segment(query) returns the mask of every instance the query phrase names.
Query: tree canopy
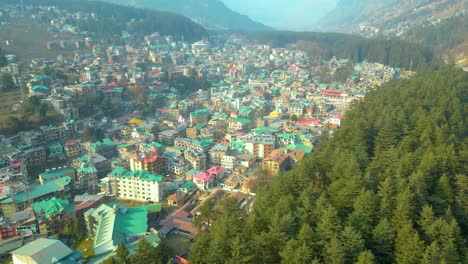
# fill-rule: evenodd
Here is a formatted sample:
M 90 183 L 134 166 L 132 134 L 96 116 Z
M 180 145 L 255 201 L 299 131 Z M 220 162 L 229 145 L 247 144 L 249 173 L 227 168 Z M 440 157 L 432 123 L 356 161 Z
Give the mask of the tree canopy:
M 444 68 L 436 72 L 422 72 L 410 79 L 395 80 L 368 94 L 362 102 L 355 104 L 347 114 L 340 129 L 330 139 L 323 141 L 312 155 L 290 171 L 276 177 L 271 185 L 264 187 L 257 196 L 253 207 L 246 216 L 224 200 L 221 214 L 213 214 L 211 226 L 197 236 L 189 257 L 191 263 L 440 263 L 463 263 L 466 259 L 466 238 L 468 234 L 467 183 L 466 176 L 467 167 L 466 156 L 468 149 L 466 144 L 467 126 L 466 106 L 467 102 L 468 73 L 452 68 Z
M 448 19 L 444 20 L 437 24 L 430 24 L 417 27 L 407 32 L 404 36 L 407 39 L 414 42 L 423 44 L 434 47 L 437 51 L 446 52 L 456 48 L 467 40 L 467 34 L 466 29 L 468 26 L 468 15 L 461 15 L 459 16 L 455 16 Z
M 354 35 L 339 33 L 304 32 L 282 31 L 271 31 L 267 32 L 245 33 L 248 38 L 258 41 L 262 43 L 267 43 L 275 47 L 282 47 L 299 42 L 298 48 L 305 48 L 304 51 L 309 53 L 313 57 L 320 57 L 326 59 L 333 57 L 346 58 L 356 62 L 367 60 L 371 62 L 377 62 L 382 64 L 408 68 L 412 66 L 416 67 L 431 64 L 439 61 L 436 57 L 432 49 L 418 44 L 410 43 L 397 39 L 389 39 L 377 38 L 369 39 Z M 308 41 L 309 45 L 303 45 L 307 43 Z M 306 47 L 313 47 L 312 49 Z

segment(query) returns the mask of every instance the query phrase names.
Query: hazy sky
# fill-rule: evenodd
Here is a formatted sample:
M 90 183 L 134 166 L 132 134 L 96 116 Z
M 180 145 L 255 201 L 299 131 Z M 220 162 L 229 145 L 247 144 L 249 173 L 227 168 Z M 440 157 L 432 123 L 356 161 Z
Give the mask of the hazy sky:
M 242 14 L 247 15 L 253 19 L 278 29 L 305 30 L 308 28 L 312 27 L 319 18 L 327 14 L 336 4 L 337 0 L 222 0 L 230 8 Z

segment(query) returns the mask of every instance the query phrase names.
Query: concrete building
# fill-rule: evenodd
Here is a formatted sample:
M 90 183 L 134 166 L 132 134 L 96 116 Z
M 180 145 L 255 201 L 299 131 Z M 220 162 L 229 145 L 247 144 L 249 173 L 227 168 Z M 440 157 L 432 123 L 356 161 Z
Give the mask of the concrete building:
M 149 151 L 141 152 L 137 152 L 133 154 L 129 161 L 130 165 L 130 169 L 133 171 L 141 170 L 145 170 L 151 172 L 161 174 L 164 170 L 164 160 L 162 156 L 158 152 L 157 148 L 152 147 Z
M 244 148 L 248 153 L 253 154 L 257 157 L 260 158 L 268 157 L 275 148 L 276 146 L 276 139 L 274 135 L 268 134 L 262 134 L 258 135 L 252 134 L 248 134 L 240 138 L 244 144 Z
M 121 167 L 117 167 L 109 174 L 110 186 L 110 193 L 119 197 L 120 198 L 144 201 L 160 202 L 162 198 L 162 189 L 160 185 L 163 179 L 163 176 L 147 171 L 128 171 Z

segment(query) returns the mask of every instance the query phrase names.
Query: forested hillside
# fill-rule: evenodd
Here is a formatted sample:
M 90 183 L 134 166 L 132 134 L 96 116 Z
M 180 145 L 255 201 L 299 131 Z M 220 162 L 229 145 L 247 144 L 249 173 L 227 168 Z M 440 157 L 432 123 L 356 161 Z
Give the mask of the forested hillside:
M 153 10 L 147 10 L 107 3 L 88 0 L 69 0 L 65 1 L 57 0 L 24 0 L 24 5 L 39 6 L 55 6 L 59 8 L 73 12 L 95 13 L 94 19 L 82 20 L 76 25 L 81 30 L 90 32 L 100 36 L 109 37 L 120 34 L 124 29 L 134 34 L 147 34 L 155 32 L 176 37 L 183 37 L 189 41 L 196 41 L 207 35 L 207 31 L 201 26 L 195 23 L 186 17 L 172 13 Z M 19 1 L 11 0 L 3 0 L 3 4 L 12 4 L 17 5 Z M 44 13 L 44 21 L 48 23 L 48 16 Z
M 209 221 L 213 224 L 198 236 L 190 254 L 190 263 L 289 263 L 293 264 L 314 263 L 467 263 L 466 238 L 468 234 L 468 183 L 467 179 L 468 163 L 467 132 L 468 73 L 452 68 L 445 68 L 437 72 L 423 72 L 410 79 L 400 79 L 387 84 L 366 96 L 363 102 L 354 105 L 345 117 L 342 128 L 318 147 L 311 157 L 283 175 L 277 176 L 271 186 L 266 187 L 260 192 L 250 213 L 237 208 L 234 202 L 225 199 L 217 209 L 203 210 L 197 221 Z
M 468 15 L 461 15 L 459 16 L 455 16 L 445 20 L 443 20 L 439 23 L 434 25 L 431 24 L 415 28 L 406 33 L 404 37 L 409 40 L 414 42 L 432 46 L 437 50 L 443 52 L 448 52 L 459 47 L 462 44 L 468 40 Z
M 437 60 L 432 49 L 421 45 L 409 43 L 401 40 L 369 39 L 353 35 L 337 33 L 296 32 L 288 31 L 270 31 L 272 32 L 251 33 L 246 35 L 250 38 L 258 41 L 262 43 L 268 43 L 276 47 L 280 47 L 300 41 L 306 41 L 317 47 L 313 56 L 319 55 L 325 58 L 330 58 L 334 56 L 341 58 L 347 58 L 355 62 L 365 60 L 373 62 L 378 62 L 383 64 L 408 68 L 412 65 L 415 67 L 430 64 Z

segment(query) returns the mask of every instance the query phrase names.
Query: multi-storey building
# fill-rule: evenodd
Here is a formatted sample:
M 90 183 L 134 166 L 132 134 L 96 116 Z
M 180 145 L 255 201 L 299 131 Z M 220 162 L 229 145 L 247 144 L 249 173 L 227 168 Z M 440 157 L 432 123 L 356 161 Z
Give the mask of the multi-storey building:
M 223 145 L 216 145 L 210 149 L 209 154 L 209 159 L 212 165 L 221 165 L 222 160 L 225 155 L 226 155 L 228 148 L 227 146 Z
M 61 178 L 65 176 L 69 176 L 71 178 L 75 178 L 75 172 L 74 168 L 65 166 L 63 167 L 54 168 L 50 169 L 46 169 L 44 173 L 39 174 L 39 181 L 42 185 L 43 184 L 47 182 L 57 180 L 55 179 Z
M 77 158 L 81 156 L 81 147 L 79 143 L 71 141 L 68 141 L 64 143 L 64 148 L 66 157 L 70 160 L 76 159 Z
M 185 138 L 176 138 L 174 141 L 174 145 L 178 147 L 181 147 L 185 149 L 192 149 L 199 152 L 207 153 L 209 150 L 214 140 L 212 139 L 197 140 Z
M 190 122 L 192 125 L 203 124 L 207 123 L 208 121 L 209 113 L 208 109 L 201 109 L 197 111 L 195 111 L 190 113 Z
M 153 147 L 149 150 L 144 152 L 137 152 L 133 154 L 129 161 L 130 165 L 130 168 L 132 171 L 143 170 L 160 174 L 164 172 L 164 160 L 162 156 L 158 152 L 158 150 Z
M 250 119 L 244 118 L 231 118 L 229 121 L 228 125 L 231 130 L 238 131 L 247 131 L 250 127 L 252 123 Z
M 67 200 L 58 199 L 54 197 L 50 198 L 52 199 L 37 202 L 32 205 L 32 208 L 36 216 L 37 221 L 39 225 L 39 234 L 55 233 L 59 232 L 64 226 L 64 221 L 73 217 L 74 217 L 74 205 Z
M 110 186 L 110 193 L 120 198 L 138 200 L 145 201 L 160 202 L 162 198 L 162 189 L 160 185 L 163 179 L 163 176 L 158 174 L 152 173 L 148 171 L 128 171 L 121 167 L 117 167 L 109 174 Z
M 41 146 L 33 148 L 31 148 L 24 151 L 23 156 L 26 162 L 29 166 L 34 166 L 44 164 L 47 160 L 47 153 L 45 148 Z
M 102 141 L 98 141 L 94 143 L 90 144 L 89 143 L 85 145 L 86 150 L 91 153 L 95 153 L 99 154 L 108 159 L 115 157 L 118 153 L 116 149 L 116 145 L 109 139 L 105 137 Z
M 276 139 L 274 135 L 268 134 L 262 134 L 258 135 L 254 134 L 248 134 L 240 138 L 244 145 L 244 149 L 249 153 L 254 154 L 256 157 L 261 158 L 268 157 L 275 148 L 276 146 Z
M 199 152 L 195 150 L 191 149 L 188 149 L 184 151 L 184 156 L 187 161 L 191 164 L 193 169 L 203 170 L 206 169 L 206 161 L 207 159 L 206 154 L 202 153 L 204 152 Z

